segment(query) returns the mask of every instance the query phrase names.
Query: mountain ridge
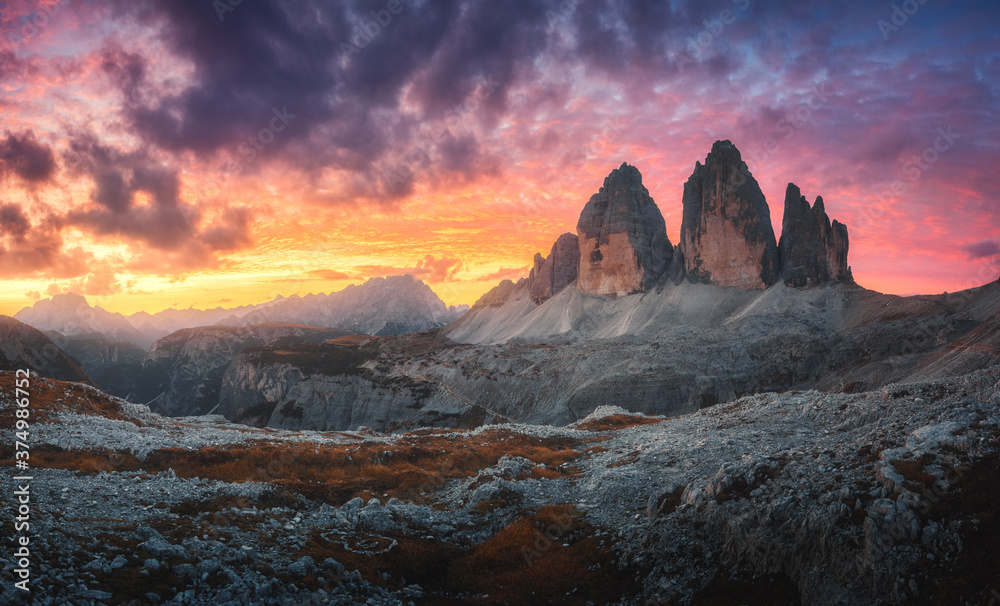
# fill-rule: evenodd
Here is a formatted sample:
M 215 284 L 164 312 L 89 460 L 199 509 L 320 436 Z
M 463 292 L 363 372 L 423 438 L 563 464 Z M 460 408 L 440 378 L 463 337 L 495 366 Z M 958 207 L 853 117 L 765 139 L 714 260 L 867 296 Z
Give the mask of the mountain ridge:
M 446 306 L 426 283 L 409 275 L 370 279 L 360 285 L 350 285 L 341 291 L 290 297 L 278 296 L 267 302 L 227 309 L 219 307 L 205 310 L 170 308 L 153 314 L 142 312 L 126 315 L 90 305 L 84 296 L 74 293 L 58 294 L 17 311 L 15 318 L 40 330 L 58 333 L 64 337 L 87 339 L 99 338 L 111 343 L 124 341 L 148 350 L 157 340 L 178 330 L 211 325 L 246 326 L 274 321 L 386 334 L 394 334 L 444 325 L 465 313 L 470 306 Z M 360 308 L 372 308 L 379 304 L 390 307 L 389 314 L 363 313 Z M 338 305 L 342 299 L 358 308 L 353 316 L 349 310 L 323 309 Z M 337 326 L 323 322 L 344 321 L 352 326 Z M 376 295 L 374 302 L 365 299 L 368 292 Z M 313 309 L 306 309 L 303 302 L 312 303 Z M 298 317 L 293 313 L 296 309 L 306 314 Z

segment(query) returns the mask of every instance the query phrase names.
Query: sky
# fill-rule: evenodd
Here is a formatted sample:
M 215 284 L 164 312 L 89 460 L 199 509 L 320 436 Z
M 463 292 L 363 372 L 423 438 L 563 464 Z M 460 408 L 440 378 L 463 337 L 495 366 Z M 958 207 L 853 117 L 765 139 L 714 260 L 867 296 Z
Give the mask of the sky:
M 0 3 L 0 311 L 7 315 L 53 294 L 74 291 L 107 309 L 125 313 L 260 303 L 279 295 L 331 292 L 372 277 L 409 273 L 427 282 L 447 304 L 469 304 L 502 279 L 526 276 L 534 252 L 546 253 L 560 233 L 574 231 L 579 212 L 610 171 L 625 162 L 635 165 L 665 218 L 671 243 L 678 243 L 683 183 L 719 138 L 734 141 L 767 198 L 776 235 L 780 228 L 785 186 L 794 181 L 810 201 L 821 194 L 829 214 L 850 228 L 850 262 L 856 282 L 870 289 L 898 294 L 951 292 L 995 280 L 1000 271 L 1000 4 L 995 1 L 837 1 L 782 3 L 759 0 L 654 1 L 292 0 L 14 0 Z

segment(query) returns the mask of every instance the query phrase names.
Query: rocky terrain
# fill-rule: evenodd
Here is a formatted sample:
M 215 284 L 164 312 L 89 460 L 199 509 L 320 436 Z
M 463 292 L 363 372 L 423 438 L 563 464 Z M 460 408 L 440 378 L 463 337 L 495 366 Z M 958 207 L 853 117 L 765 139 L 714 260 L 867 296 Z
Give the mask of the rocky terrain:
M 218 404 L 222 377 L 237 354 L 247 348 L 264 346 L 279 347 L 305 343 L 316 343 L 354 333 L 344 330 L 294 324 L 267 323 L 244 327 L 214 326 L 180 330 L 157 341 L 138 363 L 130 381 L 124 381 L 116 394 L 135 402 L 145 403 L 157 413 L 173 416 L 184 416 L 211 413 Z
M 232 420 L 248 420 L 237 411 L 255 410 L 254 423 L 286 428 L 336 430 L 366 426 L 382 431 L 421 426 L 474 427 L 477 423 L 508 420 L 563 425 L 579 419 L 612 399 L 621 398 L 621 407 L 649 414 L 681 415 L 757 392 L 816 389 L 832 393 L 867 391 L 898 381 L 934 378 L 1000 363 L 995 317 L 1000 310 L 1000 282 L 950 295 L 905 298 L 879 294 L 847 282 L 802 290 L 779 284 L 765 291 L 732 289 L 685 282 L 643 295 L 613 298 L 595 297 L 569 288 L 523 316 L 498 314 L 481 323 L 475 309 L 468 319 L 444 329 L 411 335 L 334 341 L 317 345 L 247 350 L 236 357 L 222 381 L 219 412 Z M 520 302 L 527 309 L 533 306 L 525 291 Z
M 815 390 L 752 395 L 677 418 L 628 414 L 616 397 L 587 417 L 562 428 L 505 423 L 458 431 L 425 429 L 414 433 L 276 431 L 229 424 L 217 416 L 170 420 L 82 385 L 36 379 L 32 387 L 31 594 L 13 589 L 8 567 L 0 602 L 14 604 L 622 604 L 984 605 L 1000 585 L 1000 518 L 994 494 L 1000 475 L 1000 366 L 967 375 L 923 383 L 897 384 L 864 393 L 826 394 Z M 4 427 L 3 460 L 12 460 L 13 373 L 0 373 L 0 426 Z M 15 490 L 11 472 L 0 474 L 3 492 Z M 3 516 L 15 516 L 12 500 L 3 500 Z M 4 533 L 4 550 L 13 551 L 12 534 Z
M 537 253 L 527 279 L 500 282 L 459 319 L 422 283 L 409 277 L 378 280 L 339 293 L 279 300 L 220 321 L 237 324 L 294 317 L 341 328 L 275 323 L 184 329 L 158 341 L 139 361 L 123 400 L 84 384 L 35 378 L 31 386 L 32 595 L 6 584 L 0 602 L 44 604 L 415 604 L 726 605 L 983 605 L 1000 599 L 1000 519 L 994 489 L 1000 480 L 1000 280 L 954 293 L 898 298 L 856 285 L 848 263 L 848 228 L 830 218 L 822 197 L 811 206 L 794 183 L 787 186 L 780 241 L 775 238 L 765 197 L 734 145 L 720 140 L 684 186 L 681 242 L 670 245 L 661 215 L 635 167 L 622 163 L 584 207 L 575 234 L 560 235 L 546 258 Z M 7 466 L 14 462 L 14 375 L 0 368 L 0 451 Z M 81 357 L 120 380 L 129 350 L 76 342 Z M 12 319 L 7 331 L 20 346 L 3 350 L 9 364 L 51 341 Z M 10 473 L 0 475 L 0 490 L 16 490 Z
M 678 415 L 758 392 L 815 389 L 833 393 L 873 390 L 893 382 L 961 374 L 1000 363 L 996 328 L 1000 310 L 1000 282 L 943 295 L 900 297 L 870 291 L 853 282 L 848 260 L 848 228 L 828 217 L 822 197 L 810 206 L 794 183 L 787 187 L 780 245 L 774 239 L 767 202 L 736 147 L 720 140 L 684 186 L 681 242 L 671 249 L 660 213 L 635 167 L 625 164 L 612 172 L 580 212 L 575 252 L 572 233 L 560 236 L 546 259 L 537 254 L 528 279 L 505 281 L 484 295 L 461 320 L 422 335 L 341 341 L 314 346 L 255 350 L 235 358 L 222 383 L 219 412 L 231 420 L 282 428 L 340 430 L 365 426 L 382 431 L 428 426 L 460 427 L 505 420 L 562 425 L 576 421 L 620 394 L 628 394 L 622 406 L 636 413 Z

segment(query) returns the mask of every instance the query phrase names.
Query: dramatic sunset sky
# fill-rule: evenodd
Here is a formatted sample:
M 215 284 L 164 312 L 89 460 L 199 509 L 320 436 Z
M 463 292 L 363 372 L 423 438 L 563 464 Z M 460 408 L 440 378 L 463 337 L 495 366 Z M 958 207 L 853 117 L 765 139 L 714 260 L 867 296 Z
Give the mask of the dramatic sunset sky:
M 15 0 L 0 3 L 0 313 L 11 314 L 41 297 L 72 290 L 115 312 L 157 311 L 169 306 L 226 307 L 297 293 L 328 292 L 377 276 L 410 273 L 427 282 L 449 304 L 470 303 L 501 279 L 525 276 L 533 253 L 547 251 L 560 232 L 574 231 L 578 213 L 609 171 L 626 161 L 637 166 L 665 218 L 670 239 L 677 244 L 683 183 L 717 138 L 733 140 L 762 186 L 779 234 L 785 185 L 793 180 L 810 200 L 822 194 L 829 214 L 849 226 L 853 275 L 862 286 L 895 294 L 950 292 L 998 278 L 1000 263 L 1000 3 L 949 0 L 774 2 L 759 0 L 658 1 L 596 0 L 487 1 L 305 0 Z

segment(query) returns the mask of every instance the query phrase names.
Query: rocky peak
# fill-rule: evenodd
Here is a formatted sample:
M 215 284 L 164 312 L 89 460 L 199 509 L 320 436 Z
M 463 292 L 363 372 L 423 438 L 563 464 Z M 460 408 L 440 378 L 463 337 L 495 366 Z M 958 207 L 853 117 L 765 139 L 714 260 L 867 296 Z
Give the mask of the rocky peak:
M 539 304 L 550 298 L 574 282 L 577 278 L 580 256 L 578 237 L 572 233 L 563 233 L 553 245 L 547 259 L 536 252 L 534 259 L 534 264 L 528 279 L 529 289 L 532 300 Z
M 593 294 L 624 294 L 648 290 L 668 267 L 672 256 L 673 248 L 667 236 L 663 217 L 648 191 L 642 184 L 641 175 L 636 167 L 624 163 L 609 174 L 600 190 L 589 199 L 580 216 L 577 227 L 579 255 L 578 289 Z
M 500 307 L 512 299 L 528 285 L 528 281 L 522 277 L 516 283 L 509 279 L 504 279 L 495 287 L 491 289 L 479 298 L 472 307 L 470 311 L 479 311 L 487 308 L 496 307 Z
M 789 183 L 786 191 L 779 254 L 783 279 L 786 285 L 799 287 L 809 286 L 832 281 L 846 281 L 852 279 L 850 268 L 847 263 L 848 245 L 848 234 L 846 226 L 836 221 L 831 222 L 826 212 L 822 197 L 817 197 L 812 208 L 795 183 Z
M 53 308 L 65 310 L 78 310 L 87 309 L 91 308 L 84 296 L 73 292 L 56 294 L 51 297 L 51 303 Z
M 690 280 L 743 289 L 763 289 L 775 283 L 778 275 L 777 247 L 765 198 L 737 148 L 728 140 L 716 141 L 704 164 L 696 162 L 694 171 L 684 186 L 683 211 L 679 249 L 683 256 L 686 273 Z

